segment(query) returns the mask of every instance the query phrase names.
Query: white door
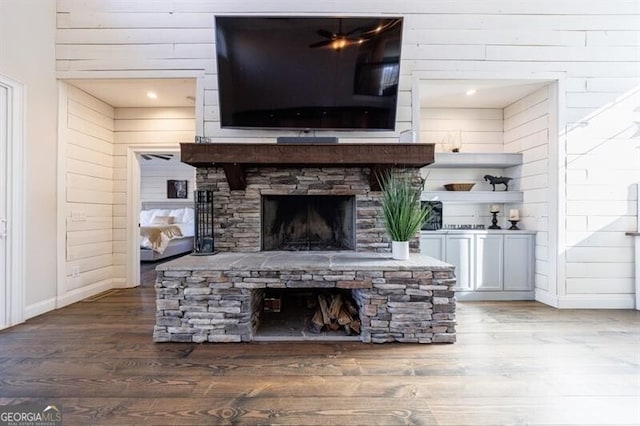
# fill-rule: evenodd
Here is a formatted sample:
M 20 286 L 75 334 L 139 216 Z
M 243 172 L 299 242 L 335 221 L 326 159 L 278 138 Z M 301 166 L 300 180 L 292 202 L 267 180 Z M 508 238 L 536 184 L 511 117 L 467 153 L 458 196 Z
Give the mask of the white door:
M 8 89 L 0 84 L 0 329 L 6 327 L 9 323 L 8 313 L 9 311 L 8 307 L 9 301 L 7 273 L 8 268 L 7 261 L 7 219 L 8 215 L 7 208 L 7 174 L 8 166 L 7 155 L 8 137 L 7 133 L 8 125 Z
M 0 74 L 0 329 L 22 322 L 24 317 L 24 223 L 23 219 L 24 211 L 24 171 L 22 166 L 24 157 L 24 86 L 20 83 Z

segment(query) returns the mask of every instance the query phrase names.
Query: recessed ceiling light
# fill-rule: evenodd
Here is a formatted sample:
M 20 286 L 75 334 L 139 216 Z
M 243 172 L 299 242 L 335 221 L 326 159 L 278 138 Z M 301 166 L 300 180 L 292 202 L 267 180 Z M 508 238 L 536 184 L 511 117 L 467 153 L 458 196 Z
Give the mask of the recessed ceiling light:
M 157 99 L 157 97 L 158 97 L 156 93 L 152 91 L 148 91 L 147 93 L 147 97 L 151 99 Z
M 470 89 L 466 91 L 466 95 L 468 96 L 472 96 L 472 95 L 476 94 L 476 89 Z

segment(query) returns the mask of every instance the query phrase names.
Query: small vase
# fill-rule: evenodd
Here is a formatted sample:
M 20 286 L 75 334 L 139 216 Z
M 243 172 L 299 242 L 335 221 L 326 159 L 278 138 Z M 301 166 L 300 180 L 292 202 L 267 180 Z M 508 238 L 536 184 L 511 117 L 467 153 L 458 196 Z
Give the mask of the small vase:
M 399 260 L 409 260 L 409 241 L 392 241 L 392 258 Z

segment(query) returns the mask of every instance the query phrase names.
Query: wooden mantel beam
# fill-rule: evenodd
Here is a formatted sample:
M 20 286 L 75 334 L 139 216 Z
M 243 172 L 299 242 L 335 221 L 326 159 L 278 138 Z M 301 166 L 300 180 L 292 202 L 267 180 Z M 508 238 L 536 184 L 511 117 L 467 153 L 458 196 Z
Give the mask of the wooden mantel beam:
M 196 167 L 207 167 L 218 166 L 223 168 L 232 191 L 246 189 L 246 179 L 244 171 L 247 167 L 265 166 L 272 167 L 326 167 L 330 166 L 345 167 L 369 167 L 372 171 L 371 176 L 372 190 L 378 189 L 375 177 L 378 171 L 393 167 L 418 168 L 431 164 L 434 160 L 434 145 L 418 143 L 326 144 L 267 144 L 245 143 L 181 143 L 181 161 Z

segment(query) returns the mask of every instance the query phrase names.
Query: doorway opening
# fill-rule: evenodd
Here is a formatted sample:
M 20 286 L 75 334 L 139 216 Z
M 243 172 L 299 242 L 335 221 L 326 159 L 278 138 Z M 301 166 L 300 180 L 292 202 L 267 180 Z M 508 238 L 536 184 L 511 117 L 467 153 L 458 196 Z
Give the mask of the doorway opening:
M 139 248 L 133 253 L 137 255 L 136 264 L 139 268 L 137 284 L 151 283 L 155 268 L 158 264 L 192 253 L 194 245 L 195 216 L 193 195 L 195 188 L 195 168 L 181 162 L 179 150 L 158 149 L 152 150 L 141 150 L 134 155 L 137 166 L 138 199 L 135 203 L 138 212 L 134 219 L 139 225 Z M 153 238 L 161 232 L 159 241 Z M 159 223 L 166 220 L 171 223 Z

